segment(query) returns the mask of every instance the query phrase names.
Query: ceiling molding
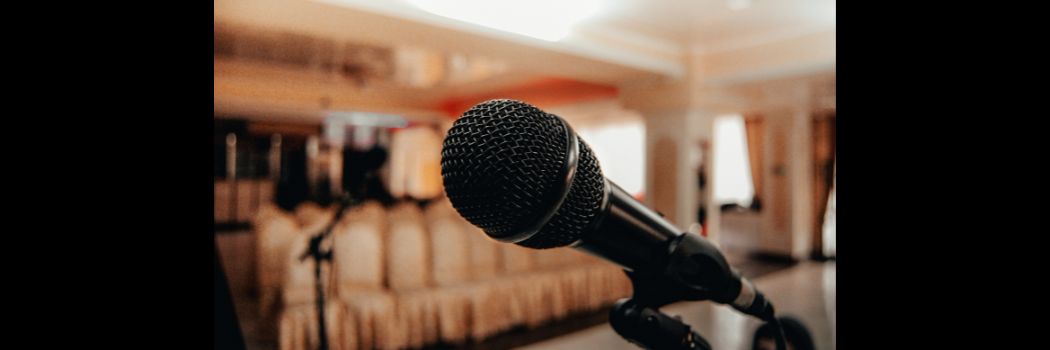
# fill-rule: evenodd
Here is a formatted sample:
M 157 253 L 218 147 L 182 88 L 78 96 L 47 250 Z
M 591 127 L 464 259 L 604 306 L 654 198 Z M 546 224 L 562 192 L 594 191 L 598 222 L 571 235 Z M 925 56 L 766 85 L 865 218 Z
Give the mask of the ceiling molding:
M 608 41 L 618 44 L 641 49 L 668 58 L 677 59 L 681 59 L 686 52 L 684 46 L 674 41 L 632 31 L 623 30 L 605 25 L 585 25 L 578 30 L 585 36 L 597 36 L 599 40 Z
M 721 42 L 705 45 L 696 45 L 689 49 L 690 53 L 694 55 L 703 55 L 727 52 L 770 44 L 818 33 L 836 30 L 836 23 L 824 24 L 802 26 L 791 29 L 771 31 L 755 35 L 739 38 L 726 40 Z
M 715 86 L 736 85 L 751 82 L 783 79 L 816 75 L 826 73 L 830 73 L 834 74 L 836 67 L 835 62 L 817 62 L 817 63 L 779 67 L 775 67 L 757 70 L 750 70 L 734 74 L 712 77 L 705 79 L 705 83 Z
M 339 106 L 329 109 L 283 103 L 279 103 L 238 96 L 216 96 L 213 100 L 215 118 L 222 119 L 243 119 L 259 121 L 306 124 L 321 124 L 328 112 L 334 110 L 345 110 L 359 112 L 394 114 L 401 116 L 410 121 L 421 122 L 436 122 L 444 119 L 445 115 L 438 111 L 425 110 L 409 108 L 379 107 L 359 107 Z
M 671 58 L 657 56 L 623 48 L 575 39 L 571 36 L 560 42 L 551 42 L 518 34 L 503 31 L 440 16 L 423 11 L 405 3 L 393 1 L 339 0 L 310 0 L 318 3 L 360 10 L 463 32 L 547 50 L 610 63 L 671 77 L 682 77 L 686 69 L 676 55 Z M 666 46 L 659 49 L 660 52 L 667 51 Z

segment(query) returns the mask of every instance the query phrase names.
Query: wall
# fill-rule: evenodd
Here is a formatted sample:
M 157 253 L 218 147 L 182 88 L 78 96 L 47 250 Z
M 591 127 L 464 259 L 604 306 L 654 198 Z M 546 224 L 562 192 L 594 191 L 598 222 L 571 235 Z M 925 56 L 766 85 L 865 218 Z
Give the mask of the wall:
M 815 179 L 813 139 L 814 114 L 829 107 L 819 102 L 829 98 L 814 98 L 829 93 L 834 94 L 834 90 L 821 89 L 829 77 L 818 77 L 763 83 L 760 88 L 751 87 L 741 94 L 749 95 L 754 107 L 748 112 L 762 117 L 766 126 L 764 132 L 765 141 L 762 161 L 763 181 L 763 191 L 759 194 L 764 207 L 758 215 L 761 222 L 758 243 L 754 248 L 769 253 L 801 259 L 809 258 L 815 237 L 814 233 L 819 229 L 815 220 L 817 204 Z
M 667 80 L 661 84 L 621 86 L 621 101 L 626 107 L 639 110 L 646 119 L 648 163 L 646 203 L 666 216 L 676 225 L 685 230 L 697 221 L 697 210 L 701 205 L 707 208 L 707 235 L 717 243 L 721 240 L 721 208 L 710 200 L 711 188 L 717 185 L 711 175 L 710 157 L 701 146 L 710 142 L 714 116 L 727 113 L 760 114 L 766 122 L 763 158 L 763 190 L 760 194 L 764 207 L 755 219 L 733 220 L 751 228 L 753 237 L 741 240 L 747 250 L 758 251 L 800 259 L 808 258 L 815 233 L 813 183 L 812 114 L 819 109 L 834 108 L 834 71 L 806 75 L 764 79 L 728 84 L 710 77 L 723 77 L 732 70 L 702 55 L 694 57 L 693 69 L 688 80 Z M 702 164 L 707 174 L 707 191 L 698 192 L 697 173 Z M 762 51 L 746 50 L 751 54 Z
M 724 49 L 719 51 L 698 53 L 702 58 L 700 62 L 708 72 L 707 79 L 720 84 L 731 84 L 752 81 L 772 80 L 792 76 L 802 76 L 833 71 L 836 63 L 836 32 L 834 27 L 823 30 L 760 45 Z

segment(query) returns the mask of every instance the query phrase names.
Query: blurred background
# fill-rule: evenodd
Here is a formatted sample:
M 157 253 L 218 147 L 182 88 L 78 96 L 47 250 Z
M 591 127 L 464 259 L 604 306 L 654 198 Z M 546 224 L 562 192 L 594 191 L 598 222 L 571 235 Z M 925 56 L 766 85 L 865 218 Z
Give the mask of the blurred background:
M 605 322 L 611 303 L 632 293 L 622 270 L 570 249 L 532 250 L 493 241 L 457 215 L 444 196 L 440 176 L 440 143 L 454 120 L 472 105 L 493 98 L 520 99 L 566 119 L 594 151 L 606 176 L 683 229 L 705 236 L 721 247 L 729 260 L 771 298 L 780 313 L 795 315 L 808 326 L 819 349 L 835 348 L 835 264 L 836 26 L 834 0 L 575 0 L 571 1 L 437 0 L 214 0 L 214 195 L 215 238 L 248 349 L 315 349 L 318 345 L 313 262 L 298 260 L 311 237 L 333 220 L 339 197 L 345 192 L 362 201 L 344 214 L 333 231 L 333 261 L 322 268 L 329 345 L 332 349 L 413 348 L 480 349 L 637 348 L 619 338 Z M 747 349 L 758 322 L 707 302 L 669 305 L 665 312 L 681 315 L 718 349 Z

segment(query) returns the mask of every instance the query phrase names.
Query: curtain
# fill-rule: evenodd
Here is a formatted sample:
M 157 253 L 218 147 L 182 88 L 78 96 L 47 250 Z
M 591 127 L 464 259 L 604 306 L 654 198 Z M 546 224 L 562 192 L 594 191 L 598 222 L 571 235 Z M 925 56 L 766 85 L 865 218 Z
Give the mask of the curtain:
M 410 197 L 417 199 L 429 199 L 439 196 L 443 191 L 440 165 L 441 151 L 443 136 L 438 134 L 433 128 L 425 126 L 418 126 L 399 130 L 391 135 L 390 157 L 389 164 L 390 168 L 388 180 L 389 191 L 394 198 Z
M 831 189 L 830 189 L 824 214 L 824 218 L 822 228 L 823 232 L 822 239 L 822 255 L 826 257 L 834 257 L 836 254 L 836 208 L 835 179 L 835 168 L 833 164 L 833 172 Z
M 749 114 L 744 116 L 749 160 L 754 191 L 753 207 L 761 207 L 759 200 L 762 189 L 762 179 L 763 171 L 762 164 L 763 154 L 764 128 L 763 121 L 760 115 L 754 114 Z

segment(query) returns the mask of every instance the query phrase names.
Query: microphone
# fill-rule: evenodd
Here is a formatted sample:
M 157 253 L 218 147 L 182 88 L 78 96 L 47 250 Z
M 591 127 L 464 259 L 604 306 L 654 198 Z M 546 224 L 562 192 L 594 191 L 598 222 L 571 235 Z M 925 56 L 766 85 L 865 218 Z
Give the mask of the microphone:
M 626 270 L 635 285 L 635 299 L 656 307 L 680 300 L 709 300 L 730 305 L 741 312 L 767 320 L 774 318 L 772 304 L 745 279 L 732 269 L 715 246 L 698 234 L 684 233 L 657 213 L 643 205 L 614 183 L 605 178 L 591 149 L 562 118 L 520 101 L 497 99 L 475 105 L 460 117 L 449 130 L 442 147 L 441 171 L 447 196 L 458 213 L 493 239 L 535 249 L 570 246 L 617 264 Z

